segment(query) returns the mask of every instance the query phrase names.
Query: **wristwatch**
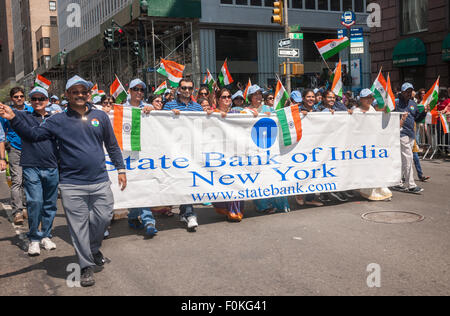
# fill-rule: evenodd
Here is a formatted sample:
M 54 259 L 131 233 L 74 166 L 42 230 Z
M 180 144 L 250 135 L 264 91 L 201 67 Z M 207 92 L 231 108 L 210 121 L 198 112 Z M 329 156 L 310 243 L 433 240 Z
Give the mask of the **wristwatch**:
M 118 170 L 118 172 L 119 176 L 121 174 L 126 174 L 126 170 L 125 169 L 122 169 Z

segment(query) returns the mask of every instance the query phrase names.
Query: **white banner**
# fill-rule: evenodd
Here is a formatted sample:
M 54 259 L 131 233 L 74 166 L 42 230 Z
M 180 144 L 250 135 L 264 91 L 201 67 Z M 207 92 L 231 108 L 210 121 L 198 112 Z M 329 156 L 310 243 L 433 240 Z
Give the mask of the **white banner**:
M 112 181 L 116 209 L 136 207 L 145 207 L 259 199 L 274 197 L 392 186 L 398 184 L 401 178 L 400 130 L 399 114 L 368 113 L 362 114 L 334 113 L 311 113 L 302 119 L 303 137 L 298 144 L 288 147 L 284 147 L 276 116 L 255 118 L 247 115 L 230 115 L 224 119 L 214 113 L 210 118 L 203 113 L 192 113 L 176 116 L 170 112 L 154 112 L 143 117 L 141 134 L 142 152 L 123 152 L 127 170 L 128 186 L 124 192 L 120 191 L 117 182 L 117 172 L 107 156 L 107 168 Z

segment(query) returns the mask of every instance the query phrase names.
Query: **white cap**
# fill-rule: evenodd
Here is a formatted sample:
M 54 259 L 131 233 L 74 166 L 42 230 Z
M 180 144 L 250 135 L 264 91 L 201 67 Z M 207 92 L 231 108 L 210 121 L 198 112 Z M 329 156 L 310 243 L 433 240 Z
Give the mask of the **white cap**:
M 41 87 L 37 87 L 33 88 L 29 94 L 30 99 L 33 95 L 37 94 L 41 94 L 45 96 L 47 98 L 48 98 L 48 94 L 47 90 Z
M 242 97 L 240 98 L 244 99 L 244 96 L 242 91 L 241 90 L 237 91 L 232 97 L 232 100 L 234 100 L 239 97 Z
M 87 81 L 84 79 L 76 75 L 70 79 L 68 81 L 66 85 L 66 91 L 70 89 L 72 87 L 76 85 L 82 85 L 88 89 L 88 90 L 93 89 L 91 88 L 95 85 L 91 82 Z
M 264 89 L 263 89 L 257 85 L 255 84 L 256 85 L 252 85 L 248 90 L 248 96 L 252 95 L 257 92 L 260 91 L 260 92 L 264 92 Z
M 134 88 L 139 85 L 140 85 L 145 89 L 147 88 L 146 84 L 140 79 L 135 79 L 133 80 L 132 80 L 129 86 L 130 89 Z
M 404 83 L 401 88 L 401 91 L 404 92 L 408 90 L 409 89 L 413 89 L 414 91 L 414 88 L 412 84 L 410 83 Z
M 374 93 L 369 89 L 363 89 L 360 93 L 360 98 L 365 98 L 370 96 L 374 96 Z

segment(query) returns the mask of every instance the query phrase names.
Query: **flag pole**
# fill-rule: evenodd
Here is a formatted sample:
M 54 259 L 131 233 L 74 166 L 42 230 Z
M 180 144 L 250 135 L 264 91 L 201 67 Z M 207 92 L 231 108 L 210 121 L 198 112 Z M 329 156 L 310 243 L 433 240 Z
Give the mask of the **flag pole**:
M 316 42 L 314 42 L 314 44 L 320 55 L 325 64 L 330 71 L 332 71 L 325 59 L 324 59 L 322 54 L 320 52 L 316 44 Z

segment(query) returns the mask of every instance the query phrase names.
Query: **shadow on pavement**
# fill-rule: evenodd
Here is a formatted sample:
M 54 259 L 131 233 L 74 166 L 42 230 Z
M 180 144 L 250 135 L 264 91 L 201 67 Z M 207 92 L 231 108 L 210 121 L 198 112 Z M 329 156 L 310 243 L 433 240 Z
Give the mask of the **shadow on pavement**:
M 12 277 L 31 272 L 37 270 L 45 270 L 48 276 L 55 278 L 62 279 L 66 279 L 70 272 L 67 272 L 66 269 L 68 265 L 73 263 L 77 263 L 78 261 L 76 256 L 68 256 L 66 257 L 53 257 L 45 259 L 41 262 L 37 264 L 12 272 L 7 273 L 0 276 L 0 280 Z

